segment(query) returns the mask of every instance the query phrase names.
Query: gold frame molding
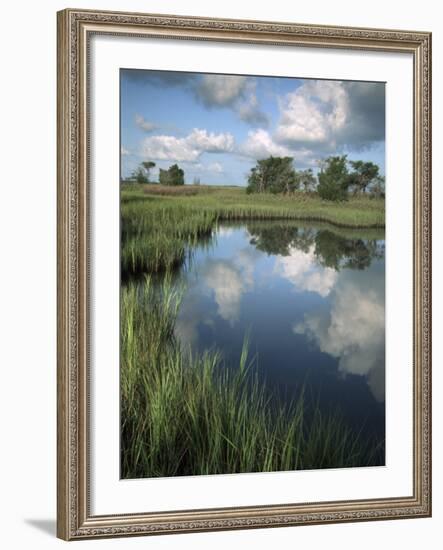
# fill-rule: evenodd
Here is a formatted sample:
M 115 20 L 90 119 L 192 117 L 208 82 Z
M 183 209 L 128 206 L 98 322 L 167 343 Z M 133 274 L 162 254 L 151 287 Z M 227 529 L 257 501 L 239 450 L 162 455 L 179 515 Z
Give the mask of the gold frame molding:
M 57 414 L 58 420 L 57 535 L 66 540 L 105 537 L 176 533 L 422 517 L 431 516 L 431 33 L 421 32 L 307 25 L 271 22 L 68 9 L 58 13 L 58 156 L 57 179 L 58 273 Z M 281 45 L 405 52 L 413 55 L 414 69 L 414 159 L 413 312 L 414 318 L 413 341 L 414 427 L 413 442 L 413 496 L 379 499 L 198 510 L 101 516 L 91 516 L 89 504 L 88 459 L 88 214 L 88 46 L 91 35 L 101 34 Z

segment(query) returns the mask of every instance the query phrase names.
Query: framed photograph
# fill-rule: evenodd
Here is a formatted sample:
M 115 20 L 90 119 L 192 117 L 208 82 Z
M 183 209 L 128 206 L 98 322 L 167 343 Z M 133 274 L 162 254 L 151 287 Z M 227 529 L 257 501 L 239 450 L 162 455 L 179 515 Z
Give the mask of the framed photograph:
M 58 534 L 63 540 L 421 517 L 431 516 L 431 204 L 431 36 L 428 32 L 337 27 L 69 9 L 58 13 Z

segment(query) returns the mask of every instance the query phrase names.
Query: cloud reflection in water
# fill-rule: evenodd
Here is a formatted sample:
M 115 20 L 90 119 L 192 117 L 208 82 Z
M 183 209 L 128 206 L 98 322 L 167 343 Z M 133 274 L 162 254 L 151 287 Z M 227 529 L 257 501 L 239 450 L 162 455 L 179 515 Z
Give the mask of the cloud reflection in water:
M 187 291 L 176 323 L 176 335 L 183 344 L 194 346 L 217 345 L 219 337 L 225 342 L 231 340 L 248 326 L 266 324 L 267 308 L 285 292 L 285 285 L 289 282 L 295 291 L 287 294 L 287 308 L 273 322 L 282 334 L 289 327 L 292 333 L 304 336 L 305 342 L 312 342 L 318 351 L 336 359 L 338 374 L 364 376 L 376 401 L 383 402 L 385 393 L 385 342 L 384 265 L 376 260 L 382 259 L 382 251 L 376 243 L 346 239 L 324 231 L 303 230 L 293 233 L 286 229 L 286 240 L 277 232 L 275 236 L 270 230 L 253 233 L 240 228 L 220 227 L 217 233 L 217 247 L 211 254 L 201 256 L 187 282 Z M 252 317 L 251 300 L 255 302 L 260 318 Z M 288 342 L 288 353 L 294 353 L 294 346 Z M 249 293 L 248 306 L 242 300 Z
M 365 376 L 375 399 L 383 402 L 385 393 L 385 318 L 384 295 L 384 273 L 373 271 L 364 273 L 345 270 L 340 273 L 335 288 L 331 292 L 331 305 L 329 310 L 307 312 L 304 316 L 304 320 L 292 326 L 294 333 L 306 335 L 310 340 L 316 343 L 321 351 L 338 359 L 338 369 L 340 373 Z

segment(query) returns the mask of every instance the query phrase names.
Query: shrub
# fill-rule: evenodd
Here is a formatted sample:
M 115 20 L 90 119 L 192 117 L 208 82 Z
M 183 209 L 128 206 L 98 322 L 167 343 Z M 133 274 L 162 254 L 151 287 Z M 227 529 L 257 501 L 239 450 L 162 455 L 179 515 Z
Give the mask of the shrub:
M 163 185 L 184 185 L 184 172 L 177 164 L 173 164 L 175 165 L 170 166 L 168 170 L 160 169 L 159 174 L 159 183 Z
M 349 183 L 349 175 L 347 167 L 347 161 L 346 154 L 342 156 L 331 156 L 326 159 L 324 169 L 318 174 L 319 184 L 317 190 L 321 199 L 332 201 L 340 201 L 347 200 L 348 196 L 347 191 Z
M 257 161 L 257 165 L 251 169 L 248 179 L 247 193 L 258 192 L 270 192 L 274 193 L 289 192 L 293 191 L 298 188 L 298 181 L 296 172 L 293 167 L 293 157 L 276 157 L 270 156 L 269 158 Z

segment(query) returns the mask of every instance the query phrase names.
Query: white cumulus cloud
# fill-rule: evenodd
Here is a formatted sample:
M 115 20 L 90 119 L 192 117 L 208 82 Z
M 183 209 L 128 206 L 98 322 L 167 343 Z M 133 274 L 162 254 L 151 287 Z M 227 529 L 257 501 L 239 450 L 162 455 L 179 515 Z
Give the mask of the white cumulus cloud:
M 248 132 L 248 136 L 245 142 L 240 147 L 240 153 L 246 156 L 256 159 L 261 159 L 269 157 L 270 155 L 277 156 L 290 156 L 291 152 L 288 148 L 275 142 L 268 131 L 260 128 L 256 130 L 252 130 Z
M 144 157 L 155 160 L 169 160 L 191 162 L 196 162 L 204 152 L 209 152 L 216 153 L 233 151 L 234 147 L 234 139 L 231 133 L 219 133 L 221 134 L 210 133 L 205 130 L 195 128 L 188 136 L 179 138 L 174 136 L 166 135 L 149 136 L 142 141 L 141 153 Z
M 310 150 L 304 147 L 294 149 L 276 141 L 274 136 L 264 129 L 261 128 L 249 131 L 247 139 L 238 147 L 238 153 L 243 156 L 258 160 L 268 158 L 270 155 L 275 156 L 289 156 L 293 158 L 297 167 L 304 166 L 314 166 L 315 158 Z
M 216 134 L 212 132 L 208 133 L 207 130 L 195 128 L 185 139 L 186 143 L 193 147 L 202 151 L 211 152 L 231 152 L 234 148 L 234 137 L 229 133 L 224 133 Z
M 305 144 L 333 142 L 338 131 L 343 128 L 348 118 L 349 103 L 347 93 L 341 82 L 323 81 L 306 81 L 293 92 L 288 94 L 280 103 L 281 117 L 275 135 L 276 141 L 287 144 Z

